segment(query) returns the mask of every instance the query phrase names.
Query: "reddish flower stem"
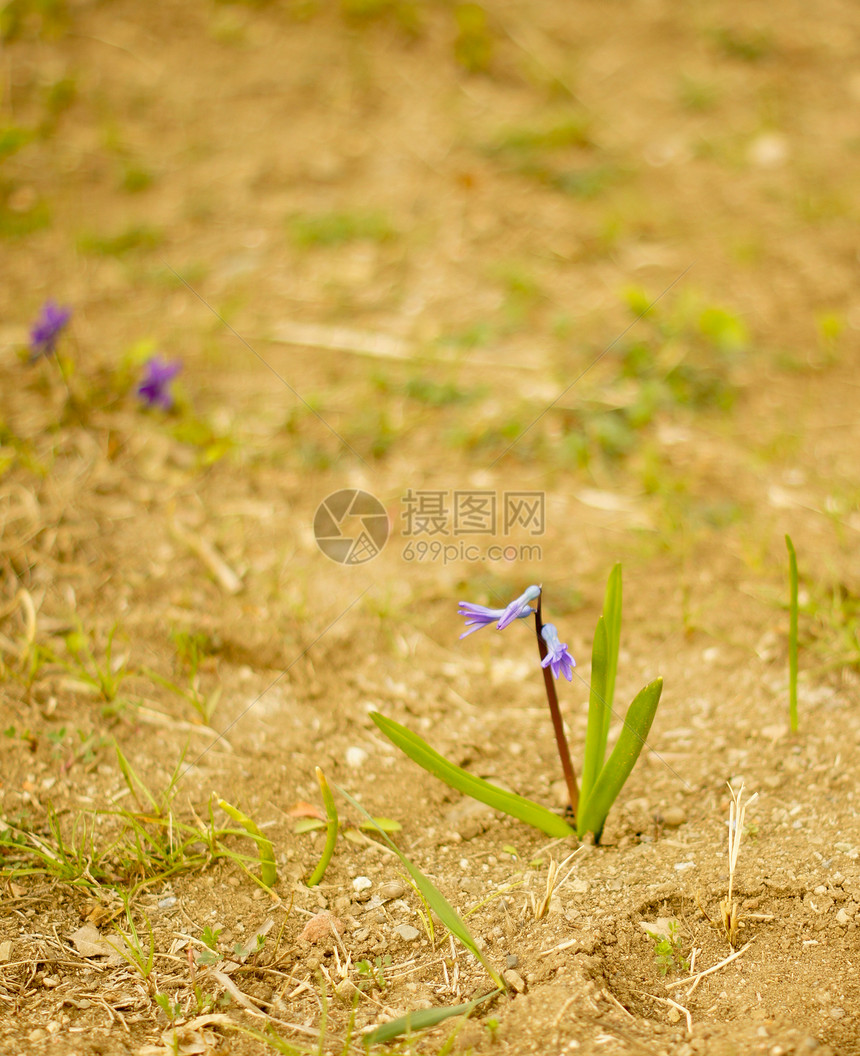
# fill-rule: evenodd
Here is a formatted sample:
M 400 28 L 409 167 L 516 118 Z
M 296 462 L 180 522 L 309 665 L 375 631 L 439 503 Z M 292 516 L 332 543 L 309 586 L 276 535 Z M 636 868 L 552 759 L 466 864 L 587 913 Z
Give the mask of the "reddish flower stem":
M 577 780 L 564 730 L 553 677 L 550 666 L 542 667 L 548 703 L 551 715 L 555 737 L 569 797 L 571 810 L 575 818 L 578 808 L 579 793 Z M 541 634 L 543 624 L 541 616 L 541 598 L 539 595 L 535 615 L 535 626 L 540 657 L 542 662 L 547 657 L 547 648 Z

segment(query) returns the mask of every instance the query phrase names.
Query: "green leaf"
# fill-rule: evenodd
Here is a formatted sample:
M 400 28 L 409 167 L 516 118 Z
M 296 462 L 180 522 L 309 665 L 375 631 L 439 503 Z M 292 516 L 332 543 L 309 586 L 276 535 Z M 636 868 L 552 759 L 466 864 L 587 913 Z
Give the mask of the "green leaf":
M 362 822 L 358 827 L 364 830 L 377 828 L 387 832 L 397 832 L 402 830 L 402 824 L 395 820 L 383 817 L 373 817 L 370 822 Z
M 454 1016 L 468 1015 L 482 1002 L 498 994 L 501 990 L 495 990 L 472 1001 L 460 1005 L 418 1010 L 409 1013 L 383 1024 L 363 1037 L 364 1046 L 386 1043 L 402 1035 L 433 1027 Z
M 318 818 L 304 818 L 297 821 L 293 828 L 294 834 L 303 834 L 312 831 L 318 831 L 319 829 L 326 828 L 326 822 Z
M 118 743 L 114 739 L 114 745 L 120 769 L 127 786 L 134 797 L 143 810 L 146 810 L 146 805 L 139 793 L 142 793 L 155 813 L 159 815 L 160 811 L 158 802 L 138 775 L 124 755 Z
M 434 885 L 403 853 L 378 825 L 377 830 L 388 845 L 397 855 L 409 873 L 421 895 L 440 921 L 482 965 L 498 989 L 505 990 L 506 986 L 502 978 L 486 960 L 476 944 L 469 930 L 454 908 Z M 372 821 L 371 816 L 354 798 L 338 786 L 334 786 L 340 794 L 344 796 L 350 804 L 368 819 Z
M 411 759 L 451 787 L 506 814 L 533 826 L 554 839 L 574 835 L 574 829 L 562 819 L 546 808 L 524 797 L 505 791 L 451 763 L 433 749 L 419 736 L 396 722 L 377 713 L 371 713 L 371 718 L 380 730 Z
M 337 809 L 327 781 L 321 769 L 317 766 L 315 772 L 319 783 L 328 820 L 326 826 L 327 833 L 326 840 L 320 860 L 307 882 L 308 887 L 316 886 L 322 879 L 334 851 L 337 839 L 339 821 Z
M 233 820 L 240 824 L 257 844 L 259 855 L 259 862 L 261 871 L 260 878 L 265 886 L 271 888 L 277 879 L 277 871 L 272 843 L 262 835 L 255 822 L 223 799 L 218 799 L 218 806 Z
M 658 678 L 641 689 L 630 705 L 619 739 L 601 772 L 577 820 L 577 832 L 580 837 L 589 831 L 594 833 L 596 843 L 600 838 L 607 815 L 628 777 L 646 741 L 662 692 L 662 678 Z
M 607 705 L 606 684 L 608 644 L 605 616 L 601 615 L 598 619 L 594 635 L 592 651 L 588 718 L 583 765 L 580 788 L 579 814 L 585 810 L 593 787 L 604 764 L 609 724 L 605 716 L 611 714 Z

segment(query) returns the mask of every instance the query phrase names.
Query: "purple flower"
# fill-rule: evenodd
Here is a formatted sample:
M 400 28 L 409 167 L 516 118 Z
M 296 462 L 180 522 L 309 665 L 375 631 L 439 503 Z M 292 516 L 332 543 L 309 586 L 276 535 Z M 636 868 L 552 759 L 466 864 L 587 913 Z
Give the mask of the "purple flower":
M 508 609 L 492 608 L 468 602 L 460 602 L 458 614 L 466 618 L 466 625 L 469 629 L 460 635 L 461 639 L 482 628 L 501 619 L 506 613 Z M 533 611 L 529 606 L 524 605 L 516 618 L 527 618 Z
M 58 306 L 53 300 L 47 300 L 43 306 L 39 317 L 31 329 L 30 336 L 30 363 L 34 362 L 42 356 L 46 356 L 54 353 L 57 340 L 71 317 L 72 312 L 70 308 Z
M 497 629 L 502 630 L 516 619 L 521 618 L 523 606 L 537 599 L 540 595 L 541 591 L 541 586 L 533 585 L 527 588 L 518 598 L 508 604 L 497 624 Z
M 572 669 L 576 666 L 576 662 L 568 650 L 566 644 L 559 641 L 557 629 L 553 624 L 546 623 L 541 630 L 541 635 L 547 647 L 547 656 L 540 662 L 543 668 L 550 666 L 553 675 L 557 680 L 562 673 L 568 681 L 572 681 Z
M 137 389 L 137 393 L 141 400 L 151 407 L 157 406 L 166 411 L 171 409 L 173 405 L 173 397 L 169 389 L 170 382 L 181 370 L 181 363 L 177 361 L 169 362 L 153 355 L 144 365 L 144 375 Z
M 534 586 L 528 588 L 521 596 L 504 608 L 492 608 L 468 602 L 460 602 L 458 614 L 466 617 L 466 625 L 469 629 L 460 636 L 461 639 L 492 623 L 496 623 L 498 629 L 502 629 L 515 619 L 526 618 L 534 612 L 530 607 L 529 602 L 536 599 L 540 593 L 540 588 Z

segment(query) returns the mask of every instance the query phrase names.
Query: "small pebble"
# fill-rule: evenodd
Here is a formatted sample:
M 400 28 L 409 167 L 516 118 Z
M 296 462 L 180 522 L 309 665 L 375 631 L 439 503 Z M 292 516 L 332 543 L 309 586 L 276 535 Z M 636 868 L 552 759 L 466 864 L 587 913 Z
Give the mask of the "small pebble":
M 351 746 L 346 750 L 345 759 L 347 766 L 353 769 L 360 769 L 366 761 L 368 757 L 367 751 L 360 747 L 356 746 Z
M 419 937 L 420 933 L 418 929 L 411 925 L 407 924 L 400 924 L 395 927 L 395 932 L 405 941 L 414 941 Z
M 354 878 L 352 882 L 352 886 L 357 893 L 360 893 L 369 889 L 372 885 L 372 881 L 366 876 L 361 875 Z
M 343 922 L 328 911 L 324 911 L 310 918 L 299 936 L 300 940 L 314 943 L 324 941 L 333 942 L 334 938 L 333 931 L 342 936 L 345 927 Z
M 384 900 L 398 899 L 403 897 L 406 893 L 406 887 L 401 881 L 397 880 L 384 882 L 378 889 L 379 896 Z
M 508 986 L 518 993 L 524 993 L 526 988 L 525 982 L 522 978 L 519 973 L 512 968 L 508 968 L 503 972 L 503 977 Z
M 512 954 L 508 954 L 506 958 L 506 967 L 510 969 L 518 968 L 519 963 L 518 956 Z
M 687 815 L 685 809 L 679 806 L 669 806 L 662 813 L 662 819 L 664 826 L 672 828 L 678 827 L 687 821 Z
M 344 979 L 339 982 L 335 988 L 335 993 L 339 1000 L 347 1004 L 351 1003 L 355 994 L 357 993 L 357 988 L 351 980 Z
M 850 922 L 851 918 L 844 908 L 840 908 L 836 915 L 837 922 L 841 925 L 846 925 Z

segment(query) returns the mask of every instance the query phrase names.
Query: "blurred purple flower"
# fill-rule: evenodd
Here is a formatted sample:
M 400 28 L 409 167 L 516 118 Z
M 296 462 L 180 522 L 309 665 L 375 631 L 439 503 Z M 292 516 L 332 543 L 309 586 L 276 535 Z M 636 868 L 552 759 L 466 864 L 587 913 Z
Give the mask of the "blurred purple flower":
M 492 623 L 496 623 L 498 629 L 502 629 L 516 619 L 526 618 L 533 613 L 529 603 L 540 595 L 540 588 L 534 586 L 528 588 L 521 596 L 504 608 L 492 608 L 468 602 L 460 602 L 458 614 L 466 618 L 466 625 L 469 629 L 460 635 L 461 639 Z
M 527 588 L 520 596 L 510 603 L 504 610 L 502 615 L 497 624 L 497 629 L 502 630 L 516 619 L 522 617 L 522 607 L 539 598 L 541 591 L 541 586 L 533 585 Z
M 144 365 L 144 375 L 137 389 L 137 394 L 144 403 L 151 407 L 157 406 L 166 411 L 171 409 L 174 401 L 169 388 L 171 382 L 181 370 L 183 365 L 178 361 L 166 361 L 157 356 L 152 356 Z
M 492 608 L 468 602 L 460 602 L 458 614 L 466 618 L 466 625 L 469 629 L 460 635 L 461 639 L 490 624 L 495 623 L 506 614 L 507 609 L 497 608 Z M 530 615 L 533 610 L 527 605 L 522 608 L 518 618 L 524 618 Z
M 541 630 L 541 635 L 547 647 L 547 656 L 540 662 L 543 668 L 550 666 L 553 675 L 557 680 L 561 674 L 570 682 L 572 678 L 572 669 L 576 666 L 576 662 L 568 650 L 566 644 L 559 641 L 558 633 L 556 627 L 552 624 L 546 623 Z
M 43 306 L 39 317 L 32 327 L 30 333 L 30 362 L 32 363 L 42 356 L 47 356 L 54 353 L 59 336 L 71 318 L 72 312 L 71 308 L 61 307 L 52 300 L 47 300 Z

